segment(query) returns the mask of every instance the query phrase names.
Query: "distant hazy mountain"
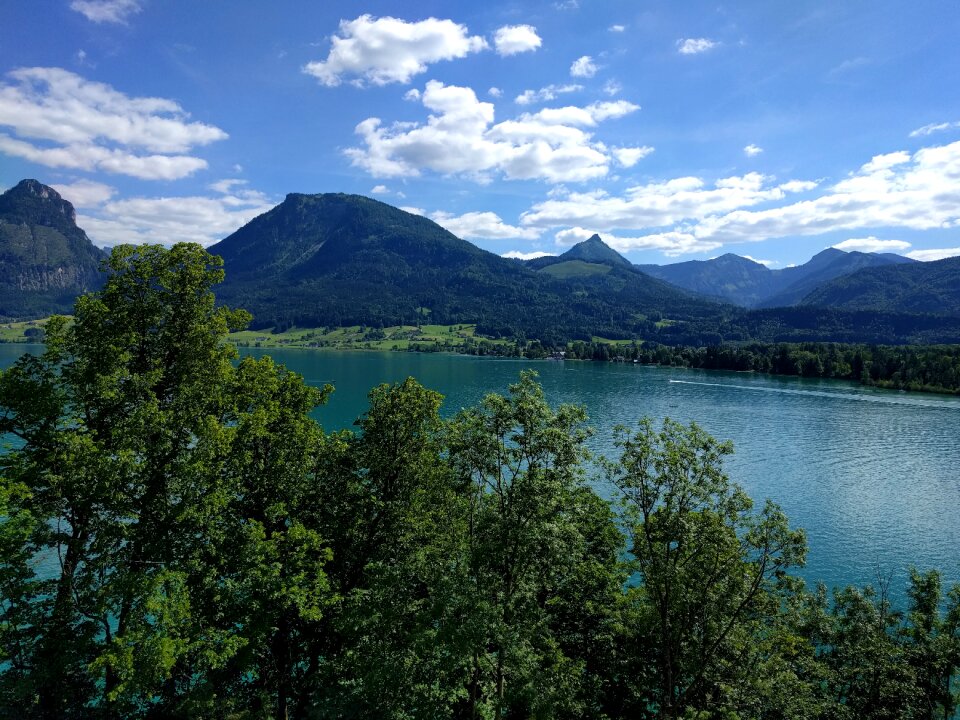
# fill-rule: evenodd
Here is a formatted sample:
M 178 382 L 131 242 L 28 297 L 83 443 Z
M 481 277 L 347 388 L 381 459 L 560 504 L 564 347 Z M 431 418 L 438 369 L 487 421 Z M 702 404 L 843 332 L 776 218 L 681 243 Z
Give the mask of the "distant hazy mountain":
M 489 332 L 540 337 L 558 332 L 567 337 L 614 333 L 615 338 L 658 329 L 645 315 L 660 312 L 674 318 L 718 316 L 722 308 L 638 272 L 612 250 L 587 242 L 586 247 L 572 249 L 575 262 L 601 269 L 602 279 L 587 273 L 544 273 L 488 252 L 458 238 L 430 220 L 362 196 L 341 194 L 290 195 L 280 204 L 209 249 L 224 258 L 227 280 L 217 294 L 230 304 L 251 309 L 259 326 L 294 324 L 306 325 L 409 324 L 419 320 L 444 324 L 477 323 Z M 583 260 L 577 257 L 598 258 L 617 266 Z
M 102 279 L 100 263 L 107 255 L 93 245 L 83 230 L 76 225 L 76 215 L 72 205 L 51 188 L 28 178 L 0 196 L 0 317 L 14 318 L 39 317 L 57 312 L 69 312 L 77 295 L 100 286 Z
M 781 284 L 778 290 L 758 303 L 757 307 L 776 307 L 796 305 L 819 286 L 827 282 L 865 268 L 917 263 L 912 259 L 893 254 L 878 254 L 858 252 L 846 252 L 833 248 L 828 248 L 817 254 L 805 264 L 791 268 L 770 271 L 777 274 Z
M 863 269 L 821 285 L 805 297 L 801 304 L 805 306 L 820 306 L 853 310 L 867 310 L 881 312 L 903 312 L 960 315 L 960 256 L 937 261 L 883 266 Z
M 636 265 L 640 270 L 685 289 L 707 296 L 711 296 L 742 306 L 754 306 L 778 289 L 777 275 L 767 267 L 752 260 L 729 253 L 713 259 L 704 261 L 695 260 L 665 265 Z
M 733 254 L 728 254 L 706 261 L 690 261 L 666 265 L 637 265 L 638 269 L 685 289 L 707 296 L 714 297 L 746 307 L 778 307 L 795 305 L 821 284 L 864 268 L 916 262 L 898 255 L 846 252 L 831 248 L 818 253 L 806 263 L 795 267 L 772 270 L 761 264 Z

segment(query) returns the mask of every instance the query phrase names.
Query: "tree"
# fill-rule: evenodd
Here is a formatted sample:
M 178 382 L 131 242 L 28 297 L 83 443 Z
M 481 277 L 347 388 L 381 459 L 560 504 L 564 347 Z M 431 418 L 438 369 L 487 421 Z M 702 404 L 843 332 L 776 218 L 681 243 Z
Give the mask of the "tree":
M 638 712 L 654 707 L 658 717 L 675 718 L 687 710 L 714 710 L 724 707 L 749 652 L 756 621 L 777 615 L 777 585 L 790 567 L 803 562 L 806 547 L 803 531 L 790 530 L 783 512 L 769 501 L 759 513 L 752 512 L 752 500 L 722 472 L 722 458 L 733 450 L 729 443 L 719 443 L 694 424 L 687 427 L 666 419 L 658 433 L 649 420 L 643 420 L 634 435 L 620 427 L 616 444 L 623 450 L 619 461 L 607 464 L 610 477 L 623 495 L 623 521 L 628 530 L 630 551 L 637 582 L 629 591 L 633 612 L 633 632 L 641 647 L 650 648 L 650 659 L 642 659 L 637 669 L 647 679 L 639 685 Z
M 465 616 L 469 623 L 467 694 L 456 711 L 462 717 L 547 716 L 570 713 L 582 690 L 585 662 L 577 655 L 577 644 L 603 643 L 603 635 L 591 639 L 586 628 L 603 626 L 606 609 L 617 600 L 619 583 L 616 550 L 621 545 L 610 515 L 596 508 L 593 492 L 584 485 L 582 462 L 586 458 L 583 408 L 565 404 L 553 412 L 531 373 L 523 373 L 518 383 L 510 386 L 510 396 L 487 395 L 478 408 L 464 410 L 450 424 L 449 455 L 456 481 L 467 498 Z M 605 577 L 587 582 L 592 572 Z M 571 618 L 577 610 L 584 616 Z
M 226 334 L 249 321 L 248 313 L 215 307 L 211 286 L 223 279 L 222 263 L 195 245 L 181 244 L 169 249 L 153 246 L 115 248 L 107 264 L 110 275 L 102 291 L 79 298 L 73 321 L 55 317 L 47 323 L 47 348 L 41 357 L 26 356 L 0 376 L 0 432 L 15 435 L 21 446 L 0 458 L 5 516 L 2 539 L 21 543 L 1 590 L 13 624 L 2 631 L 4 676 L 15 678 L 23 717 L 81 717 L 92 707 L 106 716 L 170 715 L 188 708 L 229 706 L 217 694 L 227 687 L 226 668 L 237 678 L 259 677 L 274 712 L 284 713 L 284 672 L 266 674 L 263 659 L 270 655 L 276 632 L 255 636 L 249 613 L 229 617 L 225 610 L 247 607 L 233 596 L 254 585 L 313 617 L 322 598 L 324 557 L 318 537 L 275 506 L 255 503 L 257 467 L 282 479 L 279 496 L 292 495 L 308 469 L 301 456 L 312 447 L 290 432 L 322 396 L 268 363 L 247 363 L 238 370 Z M 294 586 L 282 586 L 269 572 L 280 554 L 285 573 L 296 568 L 298 584 L 310 586 L 310 600 L 300 602 Z M 238 568 L 224 560 L 234 542 L 254 550 Z M 289 457 L 279 450 L 285 439 L 296 444 Z

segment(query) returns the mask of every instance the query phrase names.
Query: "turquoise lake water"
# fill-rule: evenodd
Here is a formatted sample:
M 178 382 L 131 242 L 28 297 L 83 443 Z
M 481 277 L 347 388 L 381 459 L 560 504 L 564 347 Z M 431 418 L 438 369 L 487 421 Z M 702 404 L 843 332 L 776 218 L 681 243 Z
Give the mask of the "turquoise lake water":
M 337 390 L 316 416 L 327 430 L 348 427 L 365 410 L 367 391 L 377 383 L 396 382 L 410 376 L 445 395 L 445 415 L 476 403 L 488 392 L 505 392 L 523 368 L 536 369 L 551 404 L 566 402 L 584 404 L 596 433 L 589 443 L 594 453 L 613 455 L 612 430 L 616 424 L 632 425 L 641 417 L 695 421 L 717 438 L 733 440 L 735 450 L 725 469 L 759 503 L 770 497 L 784 508 L 793 525 L 806 529 L 809 545 L 808 566 L 800 572 L 809 581 L 822 580 L 829 585 L 875 582 L 879 574 L 891 579 L 891 595 L 902 600 L 909 565 L 942 570 L 949 582 L 960 579 L 960 398 L 865 389 L 851 383 L 605 363 L 509 360 L 433 354 L 276 350 L 243 352 L 256 355 L 268 353 L 313 384 L 333 383 Z M 26 347 L 0 344 L 0 367 L 9 365 Z M 599 490 L 606 496 L 611 492 L 600 481 Z

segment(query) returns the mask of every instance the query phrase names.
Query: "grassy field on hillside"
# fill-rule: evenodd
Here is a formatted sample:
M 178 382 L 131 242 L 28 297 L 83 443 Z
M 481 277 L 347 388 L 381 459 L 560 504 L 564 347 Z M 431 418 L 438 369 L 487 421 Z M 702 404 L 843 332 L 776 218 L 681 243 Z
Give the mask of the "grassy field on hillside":
M 35 320 L 4 323 L 0 324 L 0 342 L 9 343 L 17 343 L 38 342 L 42 342 L 42 335 L 32 337 L 26 334 L 30 330 L 41 330 L 47 319 L 41 320 Z
M 479 338 L 475 335 L 476 325 L 470 324 L 444 325 L 425 324 L 418 326 L 407 325 L 379 328 L 356 326 L 333 328 L 293 328 L 277 333 L 270 330 L 247 330 L 230 334 L 230 339 L 240 347 L 298 347 L 344 349 L 395 350 L 406 350 L 428 346 L 441 346 L 445 349 L 457 349 L 473 343 L 484 342 L 496 345 L 507 345 L 510 341 Z

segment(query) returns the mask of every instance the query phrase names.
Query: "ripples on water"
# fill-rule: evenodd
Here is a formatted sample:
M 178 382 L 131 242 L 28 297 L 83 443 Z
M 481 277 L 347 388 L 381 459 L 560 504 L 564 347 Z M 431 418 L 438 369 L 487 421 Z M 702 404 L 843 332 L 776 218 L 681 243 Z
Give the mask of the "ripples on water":
M 810 553 L 803 574 L 810 582 L 821 579 L 829 585 L 874 582 L 878 572 L 892 577 L 891 593 L 902 602 L 909 565 L 943 570 L 948 581 L 960 581 L 960 513 L 960 398 L 868 389 L 844 382 L 589 362 L 535 362 L 429 354 L 338 352 L 289 349 L 244 352 L 271 355 L 318 386 L 330 382 L 337 388 L 328 405 L 318 410 L 317 417 L 328 430 L 349 427 L 366 406 L 366 394 L 375 384 L 400 381 L 410 375 L 445 395 L 444 414 L 478 403 L 487 392 L 504 392 L 524 368 L 536 369 L 551 404 L 569 402 L 585 404 L 596 432 L 589 445 L 593 453 L 614 455 L 612 428 L 618 424 L 633 425 L 644 416 L 697 422 L 715 437 L 734 441 L 735 454 L 728 459 L 726 470 L 758 503 L 769 497 L 783 506 L 793 525 L 807 530 Z M 7 348 L 0 347 L 0 364 L 9 364 Z

